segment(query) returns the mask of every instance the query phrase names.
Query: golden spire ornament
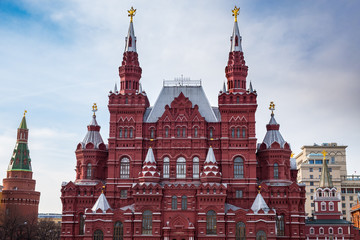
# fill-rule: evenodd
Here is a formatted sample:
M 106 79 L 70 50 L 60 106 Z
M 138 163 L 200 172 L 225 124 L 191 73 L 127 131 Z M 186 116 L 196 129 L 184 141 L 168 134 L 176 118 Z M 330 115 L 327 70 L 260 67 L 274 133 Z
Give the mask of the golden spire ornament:
M 98 111 L 96 103 L 94 103 L 92 107 L 93 114 L 95 117 L 95 112 Z
M 130 22 L 133 22 L 133 17 L 135 16 L 136 10 L 136 8 L 135 10 L 132 6 L 130 10 L 128 10 L 129 15 L 128 13 L 128 15 L 130 18 Z
M 27 112 L 27 110 L 24 110 L 24 112 L 23 116 L 25 117 L 25 116 Z
M 233 14 L 231 15 L 235 17 L 235 22 L 237 22 L 237 17 L 239 14 L 240 8 L 237 8 L 235 4 L 234 10 L 233 8 L 232 12 Z
M 327 159 L 326 158 L 327 152 L 324 150 L 321 152 L 323 156 L 323 160 Z
M 273 101 L 270 102 L 269 110 L 273 111 L 272 112 L 271 113 L 272 117 L 274 114 L 273 112 L 275 109 L 275 105 Z

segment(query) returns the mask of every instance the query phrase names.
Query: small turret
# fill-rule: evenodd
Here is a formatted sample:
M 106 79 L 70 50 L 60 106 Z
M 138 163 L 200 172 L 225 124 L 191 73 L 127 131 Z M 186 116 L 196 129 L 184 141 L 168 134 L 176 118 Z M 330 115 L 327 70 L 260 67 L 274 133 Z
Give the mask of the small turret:
M 200 175 L 201 182 L 220 182 L 221 178 L 221 173 L 218 166 L 213 150 L 214 149 L 210 146 L 204 165 L 203 170 Z
M 158 171 L 155 159 L 152 148 L 150 147 L 148 151 L 145 159 L 143 165 L 142 170 L 139 174 L 139 180 L 143 182 L 158 182 L 160 179 L 160 172 Z

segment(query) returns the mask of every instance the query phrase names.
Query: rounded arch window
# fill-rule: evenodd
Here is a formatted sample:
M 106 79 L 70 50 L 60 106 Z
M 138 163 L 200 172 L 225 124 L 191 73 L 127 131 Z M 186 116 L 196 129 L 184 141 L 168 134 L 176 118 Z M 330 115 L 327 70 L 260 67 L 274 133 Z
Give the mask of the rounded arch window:
M 176 170 L 177 178 L 184 179 L 186 178 L 186 162 L 185 158 L 181 157 L 177 159 L 176 168 Z
M 177 197 L 176 196 L 172 196 L 172 210 L 177 210 Z
M 238 222 L 236 225 L 236 232 L 235 237 L 236 235 L 236 240 L 245 240 L 246 238 L 246 231 L 245 224 L 242 222 Z
M 212 210 L 211 210 L 207 212 L 206 217 L 206 234 L 213 235 L 217 234 L 216 229 L 217 222 L 216 217 L 216 212 Z
M 187 196 L 182 196 L 181 203 L 181 209 L 183 210 L 187 210 Z
M 152 233 L 152 212 L 149 210 L 147 210 L 143 212 L 142 230 L 142 234 L 151 235 Z
M 113 240 L 123 240 L 123 223 L 121 221 L 117 221 L 114 226 L 114 233 Z
M 91 179 L 92 175 L 92 167 L 91 163 L 88 163 L 86 169 L 87 169 L 86 172 L 86 177 L 87 179 Z
M 279 170 L 278 165 L 276 162 L 274 165 L 274 170 L 273 168 L 274 172 L 274 179 L 278 179 L 279 177 Z
M 334 203 L 333 202 L 329 202 L 329 209 L 330 211 L 334 211 Z
M 171 160 L 167 157 L 165 157 L 163 160 L 163 178 L 169 178 L 170 161 Z
M 266 240 L 267 238 L 266 237 L 266 233 L 262 230 L 261 230 L 257 232 L 256 235 L 256 240 Z
M 121 159 L 120 168 L 120 178 L 125 179 L 126 179 L 130 177 L 129 174 L 130 163 L 129 158 L 125 157 Z
M 194 157 L 193 160 L 193 178 L 198 179 L 199 177 L 199 159 L 198 157 Z
M 236 157 L 234 161 L 234 178 L 235 178 L 239 179 L 244 178 L 244 162 L 243 158 L 239 157 Z
M 104 238 L 103 233 L 102 231 L 98 229 L 98 230 L 95 231 L 93 235 L 93 240 L 103 240 L 103 236 Z

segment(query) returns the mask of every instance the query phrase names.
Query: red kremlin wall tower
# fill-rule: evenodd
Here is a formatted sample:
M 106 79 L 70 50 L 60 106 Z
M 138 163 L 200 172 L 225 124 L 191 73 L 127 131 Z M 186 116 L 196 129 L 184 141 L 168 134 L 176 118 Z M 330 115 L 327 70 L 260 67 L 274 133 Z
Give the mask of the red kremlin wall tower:
M 28 130 L 26 122 L 25 112 L 17 132 L 17 140 L 7 171 L 7 177 L 3 179 L 3 189 L 1 199 L 2 210 L 4 210 L 4 217 L 8 219 L 12 218 L 18 220 L 18 221 L 31 222 L 37 221 L 40 193 L 35 191 L 35 187 L 36 181 L 32 179 L 31 159 L 29 154 L 28 143 Z
M 119 68 L 120 82 L 120 92 L 115 88 L 109 95 L 110 128 L 108 144 L 104 143 L 94 113 L 85 138 L 76 148 L 76 178 L 74 182 L 63 182 L 61 190 L 62 194 L 63 212 L 61 239 L 105 239 L 178 240 L 211 239 L 215 240 L 266 239 L 305 239 L 305 187 L 296 183 L 297 172 L 294 159 L 290 159 L 291 151 L 290 147 L 279 132 L 279 126 L 272 112 L 264 140 L 258 143 L 255 134 L 255 114 L 257 107 L 257 94 L 250 84 L 248 90 L 246 80 L 248 71 L 241 45 L 241 38 L 237 23 L 238 7 L 233 10 L 235 18 L 228 61 L 225 71 L 228 85 L 218 94 L 218 106 L 212 108 L 199 81 L 184 80 L 166 81 L 154 106 L 150 106 L 146 93 L 141 88 L 140 81 L 142 71 L 139 64 L 132 18 L 135 12 L 133 8 L 129 11 L 131 18 L 122 64 Z M 275 109 L 272 103 L 271 110 Z

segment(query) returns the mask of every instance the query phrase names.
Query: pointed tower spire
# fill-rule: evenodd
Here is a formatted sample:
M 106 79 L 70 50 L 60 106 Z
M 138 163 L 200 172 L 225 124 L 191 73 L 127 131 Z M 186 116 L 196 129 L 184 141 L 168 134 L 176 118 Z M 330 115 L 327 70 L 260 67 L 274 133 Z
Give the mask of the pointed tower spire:
M 223 86 L 223 92 L 226 93 L 226 85 L 224 81 Z
M 125 51 L 124 51 L 122 64 L 119 68 L 120 84 L 120 93 L 124 94 L 125 93 L 136 93 L 139 89 L 139 83 L 141 76 L 142 70 L 140 66 L 139 67 L 138 55 L 136 51 L 136 37 L 134 32 L 133 19 L 135 15 L 136 10 L 132 7 L 128 11 L 130 19 L 130 23 L 127 37 L 125 39 Z
M 103 140 L 100 134 L 100 128 L 102 128 L 98 124 L 96 120 L 96 114 L 94 114 L 98 111 L 96 103 L 94 103 L 92 107 L 93 114 L 92 119 L 90 123 L 87 127 L 88 131 L 86 135 L 81 143 L 83 149 L 87 147 L 85 146 L 90 143 L 92 143 L 93 144 L 95 149 L 98 149 L 102 143 L 103 144 L 104 144 Z
M 210 146 L 204 165 L 203 170 L 200 175 L 201 181 L 202 182 L 220 182 L 221 178 L 221 173 L 218 166 L 214 153 L 213 148 Z
M 248 72 L 248 68 L 245 64 L 241 43 L 242 39 L 239 30 L 238 25 L 237 18 L 240 8 L 235 7 L 232 11 L 235 19 L 232 36 L 230 37 L 231 44 L 229 56 L 228 63 L 225 69 L 226 76 L 227 80 L 228 92 L 246 92 L 246 79 Z
M 142 170 L 139 174 L 139 180 L 145 182 L 158 182 L 160 179 L 160 172 L 158 171 L 155 159 L 152 148 L 150 147 L 148 151 L 145 159 L 143 165 Z
M 249 92 L 252 93 L 254 92 L 251 80 L 249 86 Z
M 25 116 L 27 112 L 25 109 L 24 114 L 22 120 L 18 129 L 17 130 L 17 139 L 15 147 L 8 167 L 8 171 L 27 171 L 32 172 L 31 163 L 31 159 L 29 154 L 28 143 L 28 130 Z
M 324 150 L 322 153 L 324 157 L 323 158 L 323 163 L 321 175 L 319 186 L 321 188 L 333 188 L 333 184 L 331 178 L 327 163 L 326 158 L 327 152 Z
M 118 91 L 117 88 L 117 84 L 115 82 L 114 91 L 115 95 Z

